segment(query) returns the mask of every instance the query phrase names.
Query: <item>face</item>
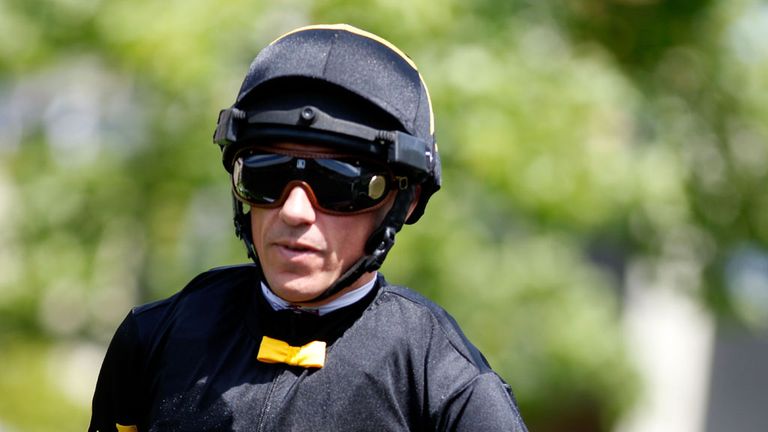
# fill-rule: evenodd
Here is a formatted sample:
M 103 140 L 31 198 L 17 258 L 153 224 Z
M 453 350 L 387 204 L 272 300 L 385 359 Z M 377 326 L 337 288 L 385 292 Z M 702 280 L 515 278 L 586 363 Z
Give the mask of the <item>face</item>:
M 301 303 L 311 300 L 326 290 L 348 268 L 364 254 L 364 245 L 373 231 L 380 223 L 392 202 L 369 212 L 351 215 L 334 215 L 322 212 L 313 206 L 307 191 L 300 185 L 292 186 L 282 206 L 270 209 L 252 207 L 250 213 L 253 241 L 266 279 L 271 289 L 280 297 L 290 302 Z M 322 152 L 322 148 L 293 144 L 281 144 L 279 149 Z M 372 277 L 367 274 L 341 292 L 345 292 L 360 287 Z

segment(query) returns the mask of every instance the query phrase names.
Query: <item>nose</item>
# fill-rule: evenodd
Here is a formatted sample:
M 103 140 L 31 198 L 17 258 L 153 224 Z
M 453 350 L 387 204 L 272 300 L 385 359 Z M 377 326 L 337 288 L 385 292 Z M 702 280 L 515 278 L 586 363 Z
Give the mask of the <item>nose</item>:
M 292 187 L 289 194 L 280 208 L 280 217 L 285 223 L 292 226 L 296 226 L 304 224 L 310 224 L 315 222 L 316 212 L 309 197 L 308 192 L 301 186 L 297 185 Z

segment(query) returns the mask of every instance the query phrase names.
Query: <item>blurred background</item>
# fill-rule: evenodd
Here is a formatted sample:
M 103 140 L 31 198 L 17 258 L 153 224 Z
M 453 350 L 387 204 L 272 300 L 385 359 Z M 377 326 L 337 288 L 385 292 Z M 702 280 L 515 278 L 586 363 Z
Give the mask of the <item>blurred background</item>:
M 405 227 L 383 270 L 391 281 L 412 286 L 446 307 L 513 388 L 531 431 L 699 432 L 768 430 L 768 143 L 768 1 L 750 0 L 277 0 L 0 0 L 0 431 L 80 431 L 86 429 L 95 379 L 112 332 L 133 305 L 169 296 L 206 268 L 247 261 L 232 232 L 228 181 L 211 138 L 219 109 L 231 105 L 253 55 L 283 32 L 308 23 L 347 22 L 393 41 L 415 60 L 432 91 L 445 184 L 418 225 Z

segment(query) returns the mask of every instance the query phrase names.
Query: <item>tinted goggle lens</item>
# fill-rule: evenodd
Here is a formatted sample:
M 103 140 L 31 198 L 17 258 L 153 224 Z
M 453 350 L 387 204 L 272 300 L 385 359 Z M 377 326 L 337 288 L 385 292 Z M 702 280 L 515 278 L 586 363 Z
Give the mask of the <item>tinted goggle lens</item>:
M 384 165 L 362 159 L 350 158 L 309 158 L 276 153 L 254 152 L 245 152 L 235 159 L 232 177 L 234 192 L 239 199 L 252 206 L 269 208 L 281 205 L 289 192 L 289 185 L 308 185 L 310 190 L 310 198 L 316 206 L 326 211 L 340 213 L 352 213 L 370 209 L 383 202 L 391 189 L 392 176 Z

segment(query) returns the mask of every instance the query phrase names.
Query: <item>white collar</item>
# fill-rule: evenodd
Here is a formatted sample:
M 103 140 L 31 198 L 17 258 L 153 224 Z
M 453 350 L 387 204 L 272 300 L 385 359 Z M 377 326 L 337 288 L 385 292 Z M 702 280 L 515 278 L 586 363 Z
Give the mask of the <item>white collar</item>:
M 328 303 L 318 306 L 311 307 L 292 304 L 274 294 L 264 282 L 261 282 L 261 289 L 264 296 L 267 301 L 274 310 L 297 310 L 312 313 L 319 315 L 323 315 L 328 313 L 353 304 L 365 297 L 374 287 L 377 279 L 375 272 L 373 278 L 368 282 L 362 286 L 346 293 Z

